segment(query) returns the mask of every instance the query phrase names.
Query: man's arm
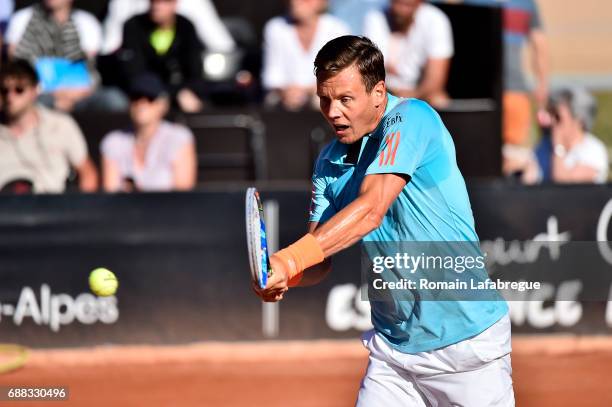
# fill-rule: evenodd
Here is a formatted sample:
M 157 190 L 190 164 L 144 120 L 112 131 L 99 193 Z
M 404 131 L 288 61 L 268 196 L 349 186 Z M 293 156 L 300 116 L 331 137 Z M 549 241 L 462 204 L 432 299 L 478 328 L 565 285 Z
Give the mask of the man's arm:
M 373 230 L 379 227 L 385 214 L 407 183 L 407 176 L 391 173 L 386 174 L 375 174 L 366 176 L 362 183 L 359 196 L 350 204 L 330 219 L 313 233 L 324 253 L 326 258 L 356 243 Z
M 566 166 L 563 158 L 553 153 L 552 168 L 552 178 L 554 182 L 561 183 L 594 183 L 597 179 L 598 171 L 593 167 L 583 164 L 570 168 Z
M 97 171 L 93 163 L 88 156 L 80 165 L 76 167 L 79 179 L 79 187 L 82 192 L 96 192 L 98 188 L 98 176 Z
M 182 147 L 177 154 L 177 157 L 172 165 L 173 169 L 173 186 L 176 191 L 187 191 L 194 188 L 197 180 L 197 160 L 194 142 L 189 142 Z
M 447 96 L 445 90 L 447 82 L 450 65 L 450 58 L 430 58 L 425 67 L 423 77 L 419 85 L 416 89 L 400 89 L 394 90 L 396 95 L 402 97 L 412 97 L 422 99 L 427 101 L 433 105 L 440 105 L 442 99 L 446 100 Z
M 356 243 L 373 230 L 379 227 L 386 212 L 402 190 L 408 181 L 407 176 L 401 174 L 387 173 L 369 175 L 365 177 L 362 183 L 359 196 L 354 201 L 331 218 L 324 224 L 314 229 L 310 239 L 315 239 L 323 257 L 327 259 L 336 253 Z M 274 274 L 268 281 L 266 288 L 262 290 L 255 287 L 256 293 L 266 301 L 279 301 L 287 289 L 291 275 L 295 270 L 289 269 L 299 267 L 292 259 L 288 261 L 277 254 L 271 256 L 270 260 Z M 308 284 L 311 280 L 307 279 L 304 283 Z M 316 274 L 312 280 L 316 281 Z
M 304 275 L 299 284 L 299 286 L 310 286 L 315 285 L 322 281 L 331 271 L 331 257 L 327 257 L 323 262 L 309 268 L 304 271 Z M 308 233 L 313 233 L 322 225 L 317 222 L 309 222 Z
M 548 95 L 549 60 L 548 46 L 545 34 L 540 30 L 533 30 L 530 35 L 531 52 L 533 68 L 536 79 L 536 87 L 534 93 L 534 97 L 538 105 L 538 109 L 545 109 L 547 101 Z

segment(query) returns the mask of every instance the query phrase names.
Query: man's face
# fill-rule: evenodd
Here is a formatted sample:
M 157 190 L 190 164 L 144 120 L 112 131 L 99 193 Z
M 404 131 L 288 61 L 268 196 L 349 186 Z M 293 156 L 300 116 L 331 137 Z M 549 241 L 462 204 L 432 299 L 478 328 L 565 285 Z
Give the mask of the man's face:
M 579 120 L 574 117 L 569 107 L 565 104 L 561 103 L 556 108 L 552 115 L 552 134 L 560 140 L 569 141 L 579 137 L 582 133 L 582 126 Z
M 0 96 L 2 100 L 1 106 L 7 118 L 12 119 L 19 118 L 35 105 L 38 95 L 37 87 L 33 85 L 26 79 L 14 78 L 6 78 L 0 85 Z
M 72 6 L 73 0 L 44 0 L 44 4 L 47 9 L 52 10 L 62 9 L 63 8 Z
M 386 92 L 384 81 L 380 81 L 369 93 L 367 91 L 358 67 L 354 64 L 334 75 L 317 82 L 317 93 L 320 99 L 320 108 L 323 115 L 333 128 L 336 136 L 341 143 L 351 144 L 359 140 L 366 134 L 375 129 L 381 117 L 381 111 L 385 110 Z
M 290 13 L 292 17 L 299 21 L 311 19 L 321 13 L 325 8 L 327 4 L 327 0 L 290 0 Z
M 391 14 L 398 24 L 402 25 L 412 20 L 415 13 L 422 0 L 392 0 L 390 7 Z
M 176 17 L 177 0 L 150 0 L 150 16 L 154 23 L 159 24 L 165 24 L 171 22 Z
M 155 99 L 148 98 L 143 96 L 144 97 L 131 97 L 130 110 L 130 115 L 133 122 L 138 128 L 160 122 L 166 114 L 168 105 L 166 99 L 162 97 Z

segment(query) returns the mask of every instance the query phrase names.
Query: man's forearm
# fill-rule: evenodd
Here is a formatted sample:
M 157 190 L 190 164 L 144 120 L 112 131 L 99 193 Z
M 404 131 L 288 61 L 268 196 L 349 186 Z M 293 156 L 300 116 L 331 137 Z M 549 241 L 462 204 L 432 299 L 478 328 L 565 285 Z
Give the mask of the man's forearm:
M 328 221 L 313 232 L 316 239 L 324 253 L 326 258 L 356 243 L 369 233 L 380 225 L 384 213 L 380 213 L 372 202 L 364 197 L 360 196 Z
M 315 285 L 322 281 L 331 271 L 331 258 L 326 258 L 323 262 L 309 268 L 304 271 L 303 276 L 298 286 L 310 286 Z
M 79 187 L 82 192 L 96 192 L 98 188 L 98 175 L 94 165 L 90 160 L 91 159 L 86 159 L 85 161 L 77 170 L 79 177 Z

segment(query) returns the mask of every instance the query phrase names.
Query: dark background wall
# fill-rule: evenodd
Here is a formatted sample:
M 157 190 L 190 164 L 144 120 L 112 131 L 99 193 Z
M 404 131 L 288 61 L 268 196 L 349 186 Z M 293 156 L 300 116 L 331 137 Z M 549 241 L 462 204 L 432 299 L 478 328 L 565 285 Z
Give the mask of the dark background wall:
M 14 341 L 33 346 L 80 346 L 104 343 L 182 343 L 199 340 L 241 340 L 262 339 L 260 303 L 250 290 L 244 227 L 244 188 L 238 186 L 197 193 L 1 197 L 0 207 L 0 334 L 4 341 Z M 604 222 L 607 239 L 612 235 L 612 186 L 541 187 L 529 188 L 492 183 L 471 184 L 470 192 L 478 233 L 483 241 L 515 241 L 522 247 L 533 239 L 549 240 L 554 232 L 569 233 L 572 241 L 595 241 L 598 223 Z M 334 271 L 321 285 L 292 291 L 281 305 L 278 339 L 340 338 L 358 336 L 360 326 L 369 319 L 357 290 L 360 283 L 360 252 L 357 246 L 334 257 Z M 612 321 L 605 322 L 606 301 L 589 301 L 580 305 L 581 313 L 568 324 L 566 313 L 568 303 L 520 301 L 513 316 L 514 332 L 546 333 L 555 332 L 590 333 L 610 333 Z M 305 232 L 309 194 L 307 185 L 290 188 L 260 186 L 264 202 L 276 201 L 279 209 L 278 245 L 287 245 Z M 117 296 L 103 301 L 88 293 L 87 276 L 90 270 L 101 266 L 108 267 L 118 274 L 120 286 Z M 591 281 L 607 290 L 612 282 L 612 274 L 596 280 L 588 266 L 551 274 L 551 279 Z M 552 320 L 542 324 L 542 313 L 555 313 Z

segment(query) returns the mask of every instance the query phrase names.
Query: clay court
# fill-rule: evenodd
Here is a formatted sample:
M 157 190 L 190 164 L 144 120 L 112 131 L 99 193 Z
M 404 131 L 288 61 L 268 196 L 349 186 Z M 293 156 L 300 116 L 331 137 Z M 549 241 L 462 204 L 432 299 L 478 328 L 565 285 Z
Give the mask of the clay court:
M 238 343 L 234 344 L 211 343 L 169 347 L 105 347 L 92 349 L 33 351 L 25 368 L 0 376 L 0 385 L 35 386 L 69 386 L 70 400 L 51 404 L 98 407 L 117 406 L 303 406 L 329 407 L 353 405 L 359 381 L 367 363 L 367 354 L 358 341 L 335 341 Z M 516 337 L 514 341 L 513 365 L 517 406 L 579 406 L 583 407 L 612 405 L 612 395 L 608 390 L 612 360 L 612 340 L 602 337 L 581 338 L 563 337 Z M 47 403 L 5 403 L 1 405 L 33 406 Z

